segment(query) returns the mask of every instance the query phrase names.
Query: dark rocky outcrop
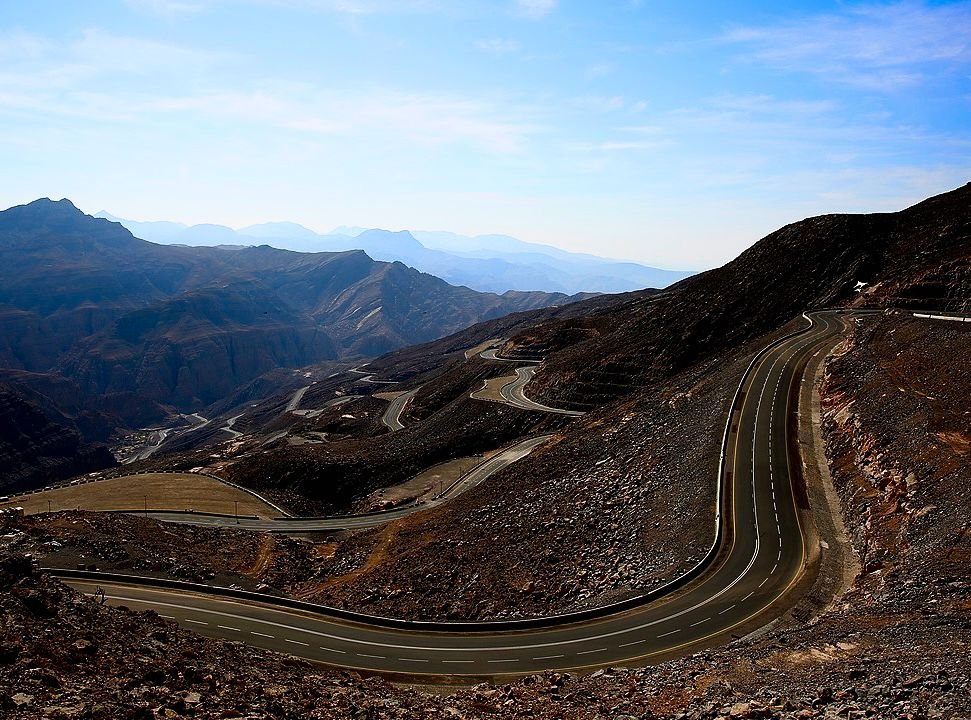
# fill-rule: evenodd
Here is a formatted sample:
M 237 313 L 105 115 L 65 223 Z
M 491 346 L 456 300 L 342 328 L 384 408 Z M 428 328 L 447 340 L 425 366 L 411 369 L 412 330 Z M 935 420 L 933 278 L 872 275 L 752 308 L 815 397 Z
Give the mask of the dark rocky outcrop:
M 64 425 L 51 422 L 40 409 L 7 387 L 0 385 L 0 468 L 0 491 L 5 492 L 16 489 L 34 487 L 66 478 L 76 474 L 102 469 L 117 464 L 106 447 L 88 445 L 82 442 L 77 432 Z

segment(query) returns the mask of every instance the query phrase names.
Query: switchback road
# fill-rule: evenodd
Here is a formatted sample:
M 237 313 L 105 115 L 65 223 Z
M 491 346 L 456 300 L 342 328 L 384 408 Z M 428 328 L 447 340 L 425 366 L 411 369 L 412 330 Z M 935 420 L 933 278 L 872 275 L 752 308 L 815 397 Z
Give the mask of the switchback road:
M 515 376 L 511 377 L 498 388 L 499 398 L 490 397 L 485 393 L 491 382 L 502 382 L 503 379 L 485 381 L 483 388 L 470 394 L 473 399 L 504 403 L 520 409 L 541 412 L 573 416 L 583 416 L 584 412 L 551 407 L 534 401 L 526 397 L 524 393 L 525 386 L 535 375 L 539 365 L 529 365 L 529 366 L 515 368 Z M 534 359 L 529 360 L 506 358 L 498 355 L 498 348 L 491 348 L 478 353 L 482 359 L 493 361 L 514 362 L 541 362 Z
M 565 409 L 555 408 L 535 402 L 524 395 L 524 387 L 534 376 L 538 366 L 516 367 L 516 378 L 500 388 L 500 394 L 507 403 L 520 409 L 574 416 L 583 416 L 585 412 Z
M 418 391 L 419 387 L 406 392 L 391 400 L 381 419 L 382 424 L 389 428 L 393 432 L 404 429 L 404 425 L 400 421 L 401 414 L 406 406 Z
M 642 597 L 582 614 L 526 621 L 510 632 L 507 624 L 408 623 L 404 630 L 378 618 L 341 619 L 326 612 L 308 612 L 198 592 L 147 587 L 136 579 L 125 583 L 98 581 L 111 602 L 156 611 L 202 633 L 264 647 L 321 662 L 369 671 L 438 677 L 448 675 L 495 677 L 546 670 L 647 663 L 723 641 L 770 622 L 794 601 L 808 565 L 803 522 L 808 520 L 808 509 L 798 506 L 794 489 L 801 460 L 788 433 L 798 405 L 799 389 L 807 359 L 831 349 L 840 339 L 841 321 L 836 312 L 814 312 L 808 330 L 781 340 L 762 351 L 741 383 L 726 424 L 726 439 L 719 474 L 719 533 L 708 562 L 693 580 L 659 591 L 660 597 Z M 70 581 L 85 592 L 95 592 L 95 582 Z

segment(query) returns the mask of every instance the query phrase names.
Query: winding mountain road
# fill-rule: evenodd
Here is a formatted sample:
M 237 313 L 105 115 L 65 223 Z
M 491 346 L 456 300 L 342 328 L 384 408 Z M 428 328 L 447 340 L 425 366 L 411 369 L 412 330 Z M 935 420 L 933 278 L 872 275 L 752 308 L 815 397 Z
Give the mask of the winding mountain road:
M 363 529 L 380 526 L 390 521 L 403 518 L 413 513 L 440 505 L 483 482 L 497 472 L 525 457 L 552 436 L 542 435 L 519 442 L 478 464 L 442 491 L 440 495 L 422 504 L 413 504 L 390 510 L 364 514 L 323 517 L 291 518 L 260 518 L 197 514 L 174 512 L 152 512 L 135 514 L 168 522 L 197 525 L 233 527 L 247 530 L 294 534 L 340 530 Z
M 500 394 L 506 403 L 520 409 L 573 416 L 583 416 L 585 412 L 551 407 L 534 401 L 524 396 L 525 385 L 533 378 L 538 368 L 537 366 L 529 366 L 516 368 L 516 377 L 510 382 L 502 386 L 499 390 Z
M 810 518 L 801 493 L 793 492 L 800 461 L 791 430 L 807 361 L 831 349 L 841 339 L 839 313 L 829 311 L 813 313 L 807 330 L 774 343 L 757 356 L 741 384 L 728 419 L 719 476 L 718 536 L 708 559 L 690 582 L 676 582 L 649 595 L 583 613 L 529 621 L 494 624 L 396 623 L 381 618 L 310 612 L 199 592 L 150 587 L 135 579 L 130 581 L 86 579 L 68 580 L 78 588 L 92 593 L 102 586 L 109 601 L 138 609 L 151 609 L 203 634 L 239 641 L 343 667 L 413 676 L 504 676 L 547 670 L 644 663 L 686 653 L 744 634 L 773 620 L 793 602 L 803 581 L 811 580 L 803 524 Z
M 400 418 L 404 409 L 420 388 L 416 388 L 406 392 L 391 400 L 381 419 L 382 424 L 394 432 L 404 429 L 404 425 L 401 422 Z
M 490 380 L 486 380 L 483 388 L 470 394 L 470 398 L 494 402 L 500 402 L 524 410 L 574 416 L 583 416 L 585 412 L 551 407 L 534 401 L 525 396 L 524 391 L 526 384 L 532 380 L 539 366 L 534 365 L 515 368 L 515 376 L 510 377 L 505 383 L 498 387 L 499 398 L 489 397 L 486 393 L 489 386 Z M 498 348 L 490 348 L 478 354 L 484 360 L 520 363 L 524 362 L 535 363 L 542 360 L 506 358 L 498 355 Z

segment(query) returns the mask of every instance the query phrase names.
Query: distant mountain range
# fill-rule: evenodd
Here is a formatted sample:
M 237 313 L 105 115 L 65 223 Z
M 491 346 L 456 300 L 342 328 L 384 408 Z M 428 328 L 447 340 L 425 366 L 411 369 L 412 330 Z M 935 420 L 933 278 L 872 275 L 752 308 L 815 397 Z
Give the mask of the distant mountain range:
M 121 223 L 137 237 L 157 243 L 196 246 L 236 245 L 247 246 L 266 244 L 278 248 L 302 252 L 336 252 L 360 249 L 376 260 L 392 262 L 397 261 L 455 284 L 486 292 L 524 291 L 614 293 L 647 288 L 663 288 L 692 274 L 685 271 L 664 270 L 635 263 L 610 260 L 592 255 L 568 252 L 551 246 L 526 242 L 504 235 L 467 236 L 437 231 L 392 231 L 341 226 L 328 234 L 319 234 L 301 225 L 288 222 L 265 223 L 236 230 L 222 225 L 203 224 L 190 226 L 171 222 L 138 222 L 119 218 L 101 211 L 95 216 Z
M 585 297 L 537 292 L 484 293 L 452 285 L 399 263 L 377 262 L 360 250 L 307 254 L 261 246 L 190 247 L 157 244 L 137 238 L 118 223 L 85 215 L 69 201 L 41 199 L 0 213 L 0 379 L 54 418 L 65 420 L 86 439 L 104 439 L 115 427 L 143 427 L 176 412 L 193 412 L 224 398 L 269 371 L 306 366 L 324 361 L 372 357 L 399 347 L 440 337 L 482 320 L 524 310 L 566 303 Z M 196 228 L 183 231 L 183 236 L 221 232 Z

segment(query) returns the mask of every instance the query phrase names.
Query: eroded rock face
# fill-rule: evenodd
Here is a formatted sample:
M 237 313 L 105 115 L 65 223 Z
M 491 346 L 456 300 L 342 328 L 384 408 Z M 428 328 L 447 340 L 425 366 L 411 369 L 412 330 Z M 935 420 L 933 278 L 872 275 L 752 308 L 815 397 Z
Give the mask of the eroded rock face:
M 967 489 L 971 484 L 971 417 L 967 399 L 971 396 L 971 330 L 953 322 L 890 318 L 858 332 L 852 348 L 830 363 L 824 388 L 824 427 L 834 480 L 847 508 L 854 539 L 869 584 L 897 589 L 911 602 L 921 601 L 934 587 L 915 582 L 905 590 L 892 580 L 903 575 L 918 578 L 927 569 L 962 588 L 971 587 L 971 543 Z
M 117 464 L 106 448 L 82 443 L 78 433 L 67 427 L 51 422 L 39 409 L 8 388 L 0 386 L 0 491 L 32 487 L 59 480 L 77 474 L 102 469 Z

